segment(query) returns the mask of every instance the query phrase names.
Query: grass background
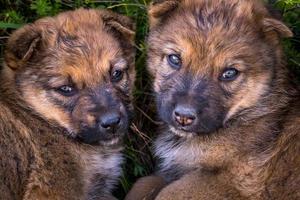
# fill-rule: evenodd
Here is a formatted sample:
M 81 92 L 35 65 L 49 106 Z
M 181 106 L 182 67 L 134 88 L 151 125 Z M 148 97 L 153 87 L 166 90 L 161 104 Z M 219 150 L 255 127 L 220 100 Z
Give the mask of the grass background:
M 154 160 L 151 154 L 151 146 L 152 138 L 156 136 L 155 129 L 160 123 L 155 116 L 155 107 L 151 90 L 151 84 L 145 68 L 146 46 L 144 40 L 147 35 L 148 28 L 147 19 L 147 6 L 151 0 L 0 0 L 0 63 L 2 63 L 2 57 L 6 41 L 12 31 L 22 26 L 23 24 L 32 22 L 37 19 L 46 16 L 52 16 L 65 10 L 72 10 L 80 7 L 93 8 L 106 8 L 131 17 L 136 21 L 137 30 L 136 41 L 137 54 L 136 59 L 136 66 L 137 74 L 136 89 L 134 94 L 135 100 L 135 119 L 130 128 L 130 133 L 127 135 L 125 152 L 126 162 L 123 166 L 124 172 L 118 188 L 115 192 L 115 196 L 122 199 L 131 186 L 137 178 L 151 173 L 154 168 Z M 288 66 L 300 81 L 300 0 L 264 0 L 281 13 L 283 20 L 293 31 L 295 35 L 293 38 L 284 40 L 284 46 L 288 60 Z

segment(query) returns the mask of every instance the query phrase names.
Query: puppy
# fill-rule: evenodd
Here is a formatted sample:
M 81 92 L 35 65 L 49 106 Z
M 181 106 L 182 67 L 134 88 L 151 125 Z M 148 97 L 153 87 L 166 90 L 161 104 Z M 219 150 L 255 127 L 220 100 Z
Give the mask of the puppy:
M 90 10 L 81 9 L 62 13 L 54 17 L 43 18 L 31 24 L 26 25 L 13 33 L 8 41 L 5 57 L 5 64 L 0 75 L 0 155 L 1 159 L 0 170 L 0 191 L 2 199 L 114 199 L 111 192 L 121 173 L 122 154 L 122 137 L 126 131 L 132 109 L 131 96 L 135 76 L 134 63 L 134 26 L 129 18 L 104 10 Z
M 300 193 L 300 97 L 299 87 L 293 82 L 285 65 L 280 38 L 292 37 L 292 32 L 281 22 L 271 16 L 262 1 L 251 0 L 163 0 L 153 2 L 149 10 L 150 26 L 148 58 L 148 68 L 154 78 L 153 82 L 159 116 L 165 125 L 155 143 L 155 154 L 158 159 L 158 169 L 154 177 L 141 178 L 134 187 L 126 199 L 147 199 L 150 193 L 165 187 L 155 199 L 258 199 L 300 199 Z M 158 184 L 152 180 L 164 179 Z

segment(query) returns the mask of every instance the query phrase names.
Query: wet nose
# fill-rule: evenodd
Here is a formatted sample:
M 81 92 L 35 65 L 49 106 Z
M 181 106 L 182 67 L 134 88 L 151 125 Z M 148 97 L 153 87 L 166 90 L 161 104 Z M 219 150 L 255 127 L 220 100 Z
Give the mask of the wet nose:
M 107 130 L 109 130 L 117 128 L 119 126 L 121 119 L 121 118 L 120 114 L 116 112 L 111 112 L 113 113 L 108 113 L 104 115 L 100 118 L 100 123 L 101 127 Z
M 173 115 L 175 122 L 179 125 L 183 127 L 186 127 L 192 125 L 196 119 L 196 110 L 190 106 L 188 105 L 177 105 L 174 110 Z

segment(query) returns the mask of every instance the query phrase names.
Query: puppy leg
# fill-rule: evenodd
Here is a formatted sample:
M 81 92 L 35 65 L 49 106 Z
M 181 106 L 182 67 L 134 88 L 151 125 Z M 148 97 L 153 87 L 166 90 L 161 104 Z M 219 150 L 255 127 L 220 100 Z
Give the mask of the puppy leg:
M 247 198 L 242 198 L 240 194 L 237 190 L 230 186 L 230 184 L 223 181 L 224 179 L 215 174 L 205 173 L 205 174 L 200 171 L 196 171 L 188 174 L 176 181 L 165 187 L 157 196 L 156 200 L 182 200 L 186 199 L 191 200 L 222 200 L 226 199 L 235 200 L 241 200 L 241 199 L 245 200 Z
M 140 178 L 133 186 L 132 188 L 127 195 L 125 199 L 126 200 L 153 200 L 159 192 L 165 185 L 166 184 L 163 178 L 159 176 L 148 176 L 146 177 Z

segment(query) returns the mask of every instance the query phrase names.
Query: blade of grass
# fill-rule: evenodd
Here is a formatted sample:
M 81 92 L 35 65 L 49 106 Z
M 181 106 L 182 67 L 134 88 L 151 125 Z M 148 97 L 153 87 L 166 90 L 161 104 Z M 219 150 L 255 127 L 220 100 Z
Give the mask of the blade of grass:
M 9 23 L 4 22 L 0 22 L 0 29 L 5 29 L 9 28 L 16 29 L 21 28 L 19 27 L 23 26 L 23 24 Z

